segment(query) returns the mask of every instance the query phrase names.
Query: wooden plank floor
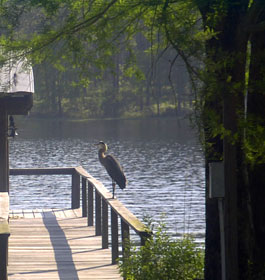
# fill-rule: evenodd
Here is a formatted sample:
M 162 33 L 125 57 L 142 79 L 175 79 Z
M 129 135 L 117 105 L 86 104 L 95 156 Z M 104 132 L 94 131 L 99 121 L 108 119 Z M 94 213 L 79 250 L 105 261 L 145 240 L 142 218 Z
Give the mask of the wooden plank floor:
M 11 235 L 9 239 L 9 261 L 8 270 L 9 280 L 39 280 L 46 279 L 53 280 L 57 279 L 64 280 L 92 279 L 96 280 L 101 279 L 109 279 L 114 280 L 123 278 L 119 274 L 117 265 L 111 265 L 111 253 L 110 249 L 101 249 L 101 236 L 95 236 L 95 231 L 94 227 L 86 227 L 87 219 L 81 217 L 81 210 L 47 210 L 33 210 L 11 211 L 10 218 Z

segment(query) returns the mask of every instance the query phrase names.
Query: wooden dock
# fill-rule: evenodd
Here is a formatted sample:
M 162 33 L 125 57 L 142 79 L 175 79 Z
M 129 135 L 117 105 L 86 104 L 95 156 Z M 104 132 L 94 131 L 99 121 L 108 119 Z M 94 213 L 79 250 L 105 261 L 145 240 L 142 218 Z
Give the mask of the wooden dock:
M 110 249 L 102 249 L 102 241 L 100 236 L 95 236 L 95 227 L 91 226 L 87 227 L 87 218 L 82 217 L 81 209 L 55 210 L 38 210 L 10 211 L 9 215 L 10 235 L 9 241 L 8 280 L 26 280 L 36 279 L 40 280 L 45 279 L 53 280 L 58 279 L 62 280 L 95 279 L 109 279 L 113 280 L 122 278 L 119 273 L 117 264 L 112 264 L 112 257 Z
M 130 238 L 130 230 L 134 231 L 139 238 L 141 246 L 145 244 L 146 239 L 150 237 L 150 233 L 144 224 L 140 221 L 117 199 L 97 180 L 80 167 L 10 169 L 10 175 L 14 176 L 18 175 L 25 176 L 36 175 L 40 176 L 59 175 L 72 175 L 71 194 L 71 209 L 61 209 L 31 210 L 13 211 L 9 209 L 9 192 L 0 192 L 0 280 L 8 280 L 40 280 L 45 279 L 50 280 L 61 279 L 59 280 L 106 279 L 123 279 L 118 270 L 117 261 L 119 257 L 127 258 L 126 246 Z

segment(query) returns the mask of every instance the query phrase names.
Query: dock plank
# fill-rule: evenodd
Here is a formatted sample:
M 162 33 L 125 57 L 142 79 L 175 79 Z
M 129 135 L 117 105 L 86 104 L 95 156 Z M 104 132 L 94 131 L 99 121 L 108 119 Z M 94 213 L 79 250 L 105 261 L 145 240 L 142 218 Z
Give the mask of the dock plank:
M 10 211 L 10 221 L 11 235 L 9 241 L 9 261 L 8 270 L 9 280 L 33 280 L 37 279 L 56 280 L 60 279 L 71 280 L 93 279 L 94 280 L 103 279 L 121 280 L 117 265 L 111 265 L 111 253 L 110 249 L 101 249 L 101 236 L 95 236 L 95 227 L 87 227 L 87 218 L 81 218 L 81 210 L 78 209 L 74 211 L 69 209 L 65 210 L 56 209 L 38 210 L 28 211 Z

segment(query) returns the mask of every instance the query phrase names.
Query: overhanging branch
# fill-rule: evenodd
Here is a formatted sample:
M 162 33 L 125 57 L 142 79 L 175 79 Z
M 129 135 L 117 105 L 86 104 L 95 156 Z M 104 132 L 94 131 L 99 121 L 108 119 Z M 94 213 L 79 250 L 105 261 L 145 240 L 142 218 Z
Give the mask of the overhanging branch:
M 246 31 L 250 33 L 255 33 L 265 31 L 265 21 L 255 24 L 249 25 L 246 27 Z
M 262 20 L 260 23 L 259 20 L 261 17 L 265 12 L 265 2 L 262 0 L 256 0 L 258 1 L 254 1 L 254 2 L 249 9 L 246 21 L 246 25 L 245 30 L 250 33 L 254 33 L 264 31 L 265 29 L 265 21 Z

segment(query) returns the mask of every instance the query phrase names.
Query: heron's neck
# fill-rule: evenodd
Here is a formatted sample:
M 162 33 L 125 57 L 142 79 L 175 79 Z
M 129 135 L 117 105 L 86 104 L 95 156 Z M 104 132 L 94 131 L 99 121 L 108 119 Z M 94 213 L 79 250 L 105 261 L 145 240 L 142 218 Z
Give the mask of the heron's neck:
M 101 149 L 98 151 L 99 162 L 100 161 L 103 166 L 104 164 L 105 153 L 104 155 L 105 150 Z

